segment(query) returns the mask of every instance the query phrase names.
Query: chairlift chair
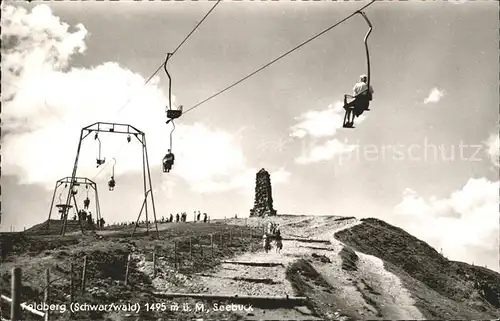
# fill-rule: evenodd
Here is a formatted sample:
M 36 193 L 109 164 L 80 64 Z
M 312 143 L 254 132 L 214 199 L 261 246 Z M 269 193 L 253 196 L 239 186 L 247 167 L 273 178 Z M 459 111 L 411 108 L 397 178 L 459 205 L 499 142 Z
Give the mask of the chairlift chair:
M 174 109 L 172 109 L 171 88 L 172 90 L 172 80 L 170 75 L 168 72 L 167 67 L 167 63 L 169 59 L 173 54 L 172 53 L 168 53 L 164 63 L 163 66 L 164 70 L 167 75 L 169 79 L 169 89 L 168 104 L 166 113 L 168 119 L 166 123 L 168 124 L 169 123 L 175 119 L 179 118 L 182 114 L 182 105 L 178 107 L 180 108 Z
M 99 166 L 104 164 L 105 162 L 105 158 L 102 159 L 98 158 L 97 157 L 96 162 L 98 168 Z
M 67 213 L 73 206 L 72 205 L 62 204 L 58 204 L 57 203 L 56 208 L 58 208 L 58 212 L 61 214 Z
M 98 136 L 98 135 L 97 131 L 95 135 L 95 140 L 98 140 L 99 147 L 98 158 L 96 160 L 97 166 L 95 167 L 99 167 L 99 166 L 104 164 L 105 162 L 105 157 L 101 159 L 101 142 Z
M 348 94 L 344 95 L 344 103 L 345 115 L 343 123 L 343 128 L 354 128 L 353 121 L 349 123 L 349 118 L 348 116 L 352 113 L 359 113 L 359 115 L 353 115 L 353 117 L 361 115 L 362 112 L 371 110 L 368 107 L 369 103 L 372 99 L 370 88 L 370 60 L 368 47 L 367 40 L 372 30 L 372 26 L 371 23 L 364 12 L 360 11 L 355 13 L 357 13 L 362 15 L 369 27 L 369 29 L 364 38 L 365 49 L 366 53 L 367 65 L 367 89 L 355 96 Z M 349 98 L 351 101 L 347 102 Z
M 182 105 L 177 109 L 168 109 L 167 112 L 167 118 L 169 118 L 169 121 L 167 123 L 172 120 L 175 119 L 179 118 L 182 114 L 182 110 L 183 106 Z

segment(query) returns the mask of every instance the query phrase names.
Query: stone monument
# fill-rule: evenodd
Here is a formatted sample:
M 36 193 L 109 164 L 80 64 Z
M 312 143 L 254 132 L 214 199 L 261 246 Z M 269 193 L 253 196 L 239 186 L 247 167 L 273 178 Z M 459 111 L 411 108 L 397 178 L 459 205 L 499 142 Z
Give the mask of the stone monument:
M 250 211 L 250 217 L 256 217 L 273 216 L 277 215 L 277 211 L 273 209 L 273 202 L 270 175 L 263 167 L 256 175 L 255 197 L 254 206 Z

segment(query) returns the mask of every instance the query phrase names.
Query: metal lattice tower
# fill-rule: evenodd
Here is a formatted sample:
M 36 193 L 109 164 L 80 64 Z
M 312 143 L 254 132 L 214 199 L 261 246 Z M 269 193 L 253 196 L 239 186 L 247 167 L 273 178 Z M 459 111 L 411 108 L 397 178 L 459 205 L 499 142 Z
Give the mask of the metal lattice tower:
M 75 160 L 71 178 L 69 182 L 69 188 L 66 203 L 66 210 L 63 216 L 63 222 L 61 230 L 61 235 L 65 236 L 68 214 L 68 210 L 72 197 L 71 191 L 77 182 L 76 178 L 77 172 L 78 162 L 81 150 L 82 141 L 92 133 L 104 132 L 114 134 L 123 134 L 134 137 L 142 144 L 143 174 L 144 198 L 136 223 L 133 234 L 144 209 L 146 220 L 147 234 L 149 234 L 148 203 L 147 202 L 149 195 L 151 199 L 152 208 L 157 237 L 159 236 L 153 192 L 147 149 L 145 133 L 139 130 L 133 126 L 128 124 L 109 123 L 103 122 L 98 122 L 83 128 L 82 128 L 80 136 Z

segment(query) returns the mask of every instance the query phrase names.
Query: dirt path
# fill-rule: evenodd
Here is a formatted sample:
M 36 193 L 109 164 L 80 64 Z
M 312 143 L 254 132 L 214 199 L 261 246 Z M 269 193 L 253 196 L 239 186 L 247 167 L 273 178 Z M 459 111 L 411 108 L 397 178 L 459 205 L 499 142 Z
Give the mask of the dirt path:
M 344 312 L 362 318 L 378 319 L 382 318 L 395 319 L 423 319 L 422 315 L 414 305 L 414 302 L 397 277 L 384 269 L 383 262 L 377 258 L 357 252 L 358 260 L 355 264 L 357 271 L 347 271 L 342 268 L 343 259 L 340 254 L 345 245 L 333 237 L 336 232 L 350 228 L 362 222 L 356 219 L 339 219 L 339 217 L 304 217 L 282 218 L 278 217 L 274 221 L 280 224 L 283 237 L 316 240 L 326 240 L 330 243 L 310 243 L 294 240 L 284 240 L 282 253 L 276 253 L 274 247 L 268 254 L 263 250 L 252 253 L 246 253 L 233 258 L 230 262 L 224 263 L 211 270 L 193 276 L 190 281 L 179 276 L 175 276 L 176 283 L 167 282 L 163 279 L 171 279 L 176 272 L 161 265 L 159 275 L 153 282 L 157 290 L 183 292 L 182 288 L 187 285 L 198 293 L 249 296 L 298 296 L 286 275 L 287 267 L 300 258 L 310 258 L 313 253 L 326 257 L 331 261 L 327 263 L 313 262 L 313 266 L 331 287 L 333 292 Z M 318 320 L 306 306 L 290 308 L 264 309 L 255 307 L 251 313 L 240 311 L 245 319 L 268 319 Z M 234 264 L 232 262 L 275 263 L 280 265 L 271 267 Z M 252 226 L 262 226 L 266 220 L 249 219 L 237 222 Z M 151 269 L 150 262 L 145 262 L 139 266 L 147 272 Z M 228 224 L 236 223 L 228 220 Z
M 236 257 L 230 261 L 269 263 L 278 263 L 282 265 L 271 267 L 249 266 L 228 263 L 224 263 L 213 270 L 198 276 L 198 282 L 207 289 L 206 293 L 213 293 L 231 295 L 276 296 L 296 296 L 294 289 L 286 277 L 286 270 L 289 265 L 299 258 L 309 255 L 314 251 L 305 246 L 309 244 L 298 241 L 285 241 L 283 243 L 283 249 L 280 254 L 275 252 L 274 243 L 272 251 L 266 254 L 264 250 L 254 253 L 247 253 Z M 307 218 L 299 217 L 290 219 L 272 220 L 280 224 L 283 238 L 295 237 L 308 238 L 313 235 L 318 235 L 318 230 L 324 232 L 331 228 L 332 217 Z M 246 319 L 291 319 L 298 320 L 302 319 L 313 320 L 317 318 L 311 316 L 311 312 L 305 306 L 292 309 L 274 309 L 270 310 L 256 309 L 252 315 L 247 315 Z M 257 224 L 261 225 L 267 222 L 248 219 L 246 223 L 251 226 Z M 304 226 L 311 227 L 304 231 Z M 311 226 L 311 219 L 315 221 Z
M 227 263 L 224 263 L 215 269 L 199 276 L 197 281 L 207 289 L 207 293 L 213 293 L 231 295 L 274 296 L 297 296 L 291 284 L 286 277 L 286 267 L 295 260 L 295 255 L 300 255 L 299 251 L 305 252 L 305 250 L 296 246 L 296 242 L 290 241 L 284 241 L 284 247 L 282 253 L 274 253 L 274 247 L 270 253 L 261 252 L 244 254 L 235 258 L 230 261 L 269 263 L 279 263 L 282 265 L 271 267 L 250 266 Z M 311 316 L 311 312 L 304 306 L 291 309 L 261 309 L 255 308 L 251 314 L 246 314 L 245 318 L 249 320 L 256 319 L 260 320 L 264 319 L 285 320 L 299 320 L 303 319 L 312 320 L 318 319 Z
M 418 309 L 414 306 L 415 302 L 411 297 L 408 291 L 403 287 L 399 278 L 393 274 L 385 270 L 383 261 L 376 257 L 357 252 L 359 258 L 358 267 L 360 276 L 364 281 L 364 289 L 369 293 L 365 294 L 370 297 L 380 314 L 394 320 L 423 320 L 425 319 Z
M 361 221 L 355 220 L 350 220 L 346 225 L 333 228 L 331 232 L 325 233 L 332 238 L 330 239 L 333 251 L 326 254 L 333 263 L 329 266 L 318 266 L 316 267 L 329 283 L 336 289 L 342 289 L 337 294 L 349 303 L 351 308 L 367 318 L 379 318 L 383 317 L 389 319 L 423 320 L 425 318 L 415 306 L 415 302 L 411 297 L 408 291 L 403 287 L 399 278 L 393 274 L 385 270 L 383 261 L 376 257 L 355 251 L 354 252 L 359 258 L 356 263 L 357 271 L 346 271 L 341 268 L 342 263 L 342 259 L 339 254 L 345 245 L 333 237 L 335 233 L 345 229 L 351 228 L 361 223 Z

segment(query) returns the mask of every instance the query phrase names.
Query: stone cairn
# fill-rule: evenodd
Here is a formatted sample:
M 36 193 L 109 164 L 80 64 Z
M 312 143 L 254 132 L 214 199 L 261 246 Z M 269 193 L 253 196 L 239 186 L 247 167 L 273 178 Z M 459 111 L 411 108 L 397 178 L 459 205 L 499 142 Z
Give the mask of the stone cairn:
M 263 167 L 256 175 L 255 199 L 254 204 L 254 208 L 250 210 L 250 217 L 256 217 L 273 216 L 277 215 L 277 211 L 273 209 L 272 189 L 271 186 L 270 175 Z

